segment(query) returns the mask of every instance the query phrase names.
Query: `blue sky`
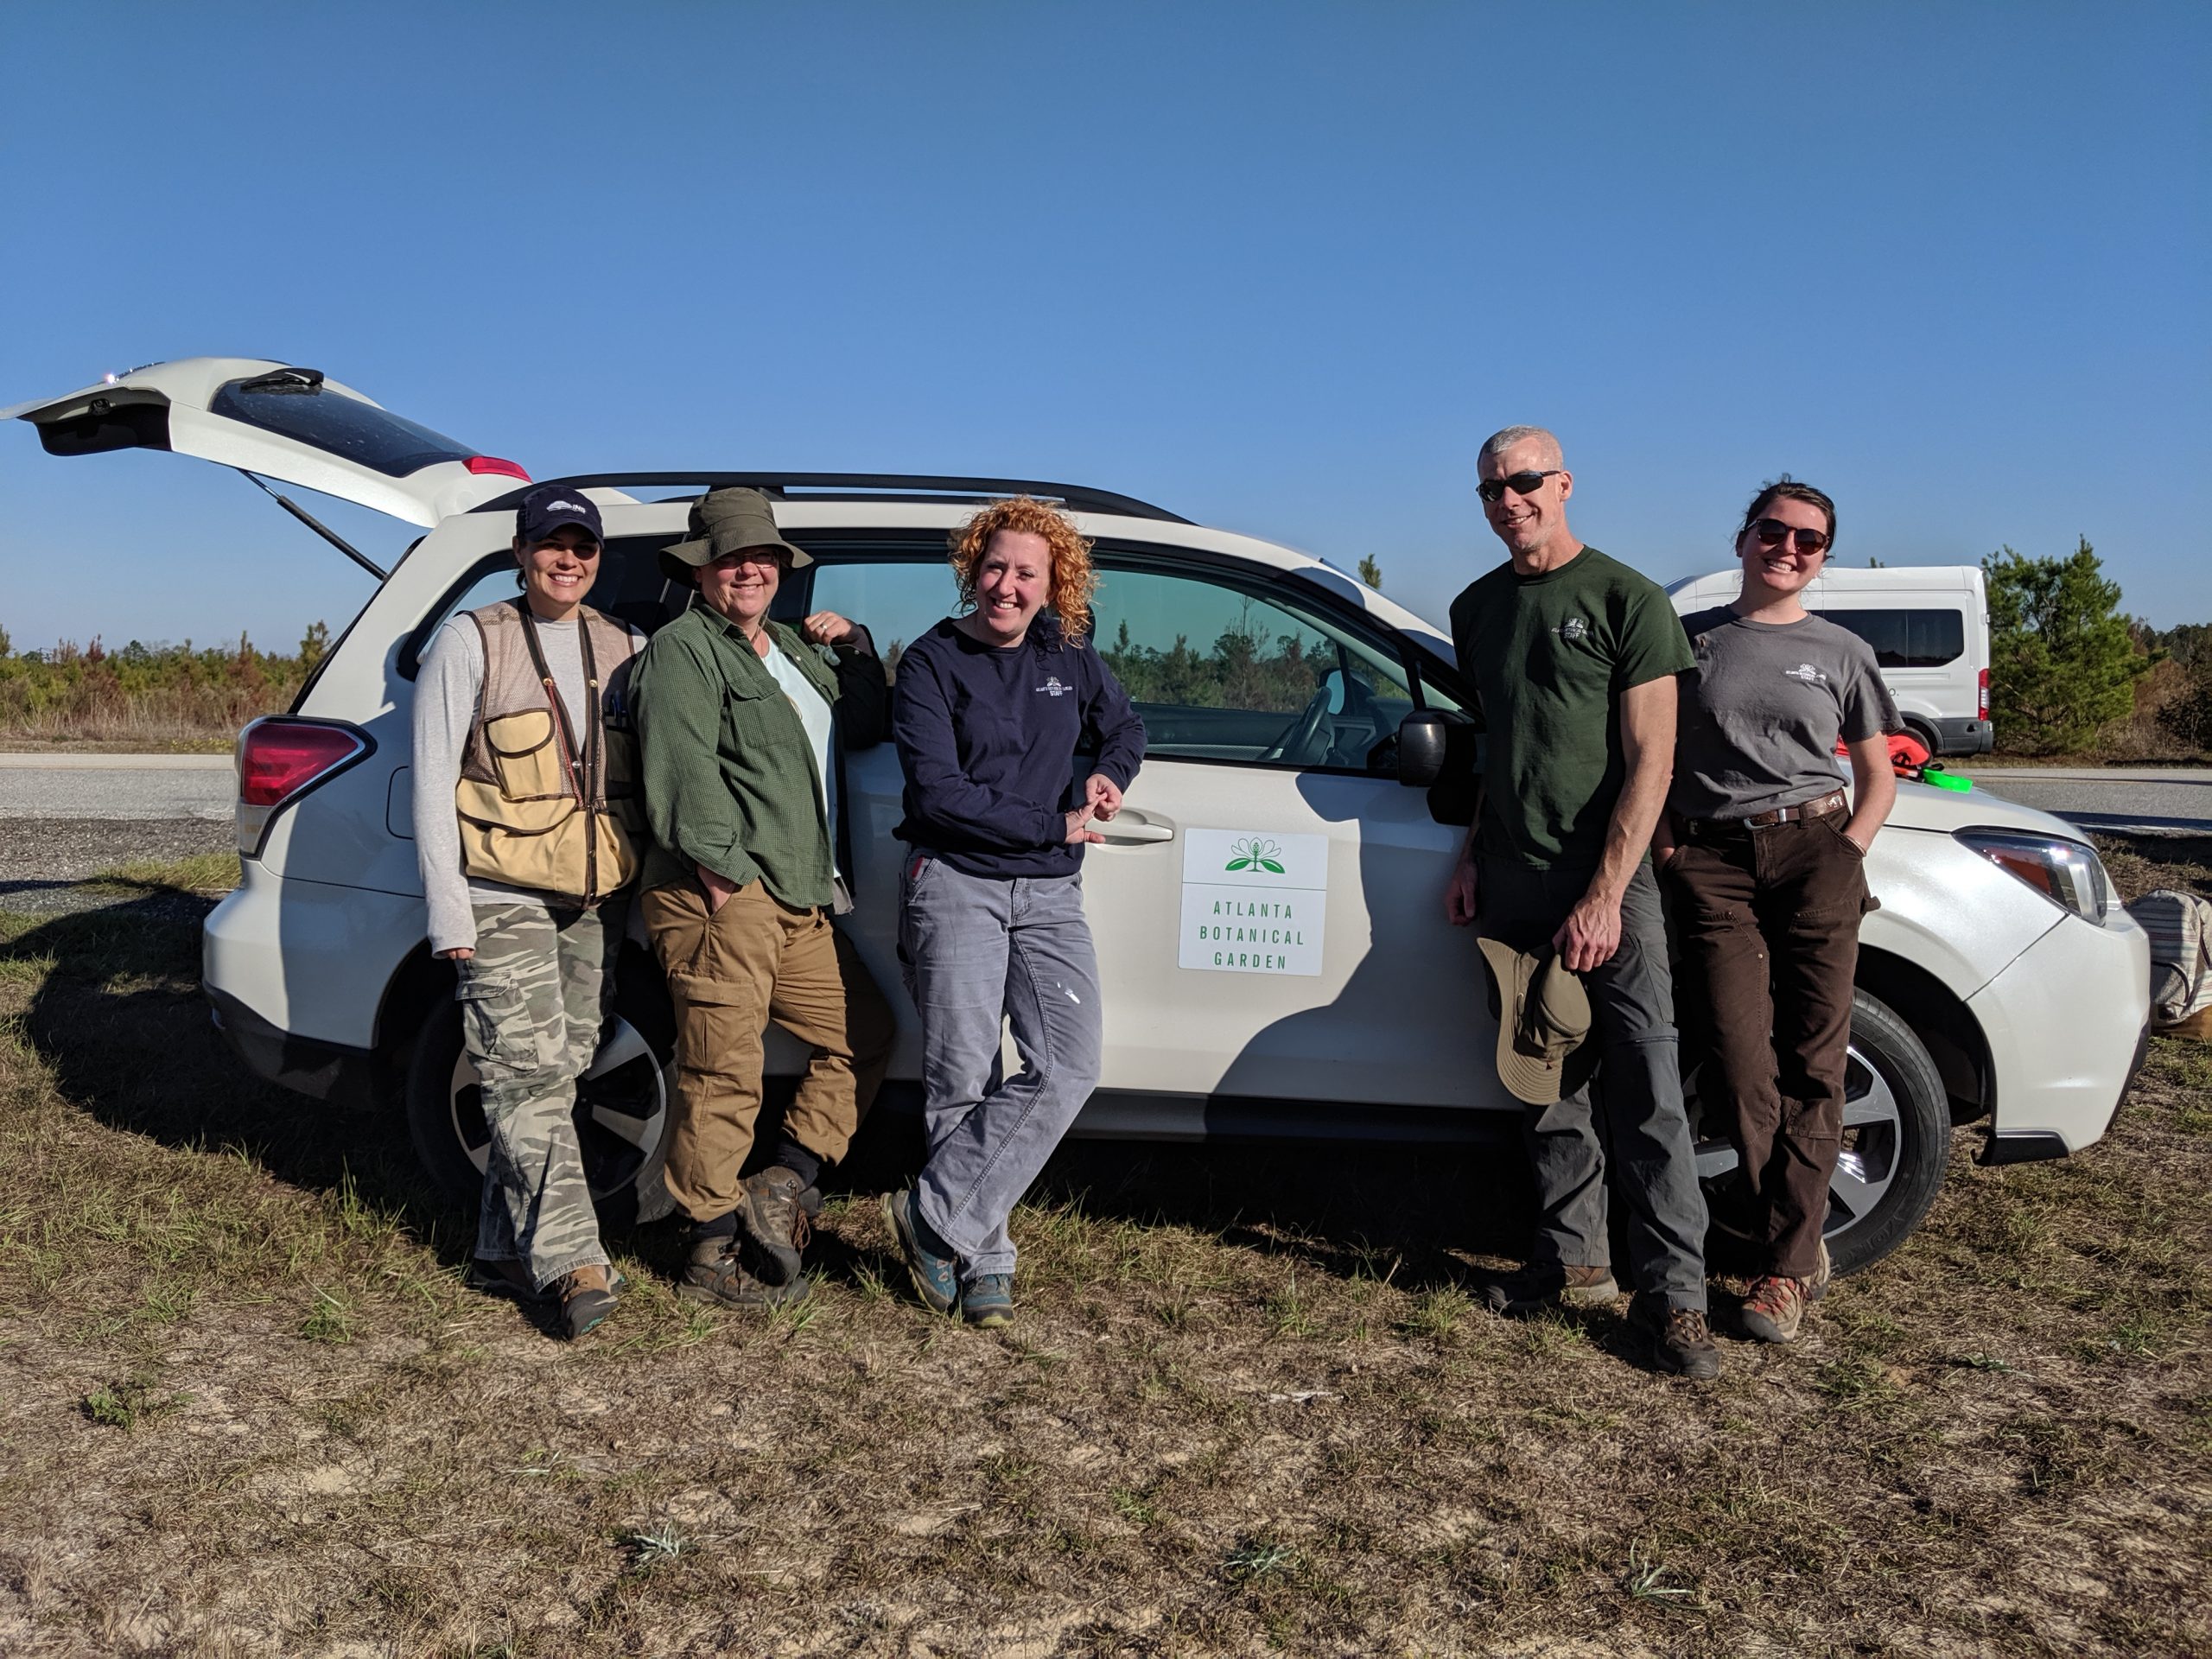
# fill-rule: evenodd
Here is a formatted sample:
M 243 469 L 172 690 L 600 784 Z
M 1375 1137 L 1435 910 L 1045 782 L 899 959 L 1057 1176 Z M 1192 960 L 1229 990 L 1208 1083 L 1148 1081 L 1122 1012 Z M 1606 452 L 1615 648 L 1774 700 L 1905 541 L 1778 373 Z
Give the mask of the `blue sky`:
M 1953 563 L 2094 543 L 2133 610 L 2162 624 L 2209 619 L 2212 177 L 2212 9 L 2196 6 L 723 5 L 720 4 L 0 7 L 0 201 L 7 226 L 0 404 L 73 389 L 114 368 L 200 353 L 274 357 L 323 369 L 397 410 L 534 471 L 702 468 L 981 472 L 1094 483 L 1352 563 L 1373 553 L 1391 592 L 1432 616 L 1498 553 L 1472 498 L 1472 453 L 1490 429 L 1525 420 L 1558 429 L 1577 475 L 1576 531 L 1662 581 L 1719 567 L 1739 506 L 1759 480 L 1787 469 L 1837 496 L 1843 562 Z M 163 454 L 54 460 L 14 423 L 0 432 L 0 619 L 19 649 L 61 638 L 293 641 L 313 618 L 343 625 L 370 583 L 232 474 Z M 389 555 L 413 531 L 333 505 L 331 520 Z

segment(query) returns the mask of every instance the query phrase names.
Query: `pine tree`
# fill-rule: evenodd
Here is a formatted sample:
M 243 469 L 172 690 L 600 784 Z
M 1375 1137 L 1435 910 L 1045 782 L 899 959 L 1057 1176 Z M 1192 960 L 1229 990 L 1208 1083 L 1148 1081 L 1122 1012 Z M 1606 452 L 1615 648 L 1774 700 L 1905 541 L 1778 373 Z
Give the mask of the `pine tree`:
M 1379 563 L 1371 554 L 1362 556 L 1357 567 L 1357 573 L 1361 580 L 1372 589 L 1381 591 L 1382 577 Z
M 2152 664 L 2137 645 L 2118 607 L 2122 594 L 2119 584 L 2105 579 L 2091 544 L 2082 537 L 2070 557 L 2030 559 L 2006 546 L 1984 561 L 1992 633 L 1991 712 L 1999 745 L 2008 751 L 2031 753 L 2063 753 L 2087 747 L 2103 725 L 2132 714 L 2133 681 Z

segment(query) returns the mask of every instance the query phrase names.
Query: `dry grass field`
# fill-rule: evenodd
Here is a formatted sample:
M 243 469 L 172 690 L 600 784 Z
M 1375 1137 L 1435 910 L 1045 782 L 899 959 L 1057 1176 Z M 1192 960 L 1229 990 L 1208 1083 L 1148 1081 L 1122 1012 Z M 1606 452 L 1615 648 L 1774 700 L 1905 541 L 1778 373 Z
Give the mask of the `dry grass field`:
M 2212 1651 L 2212 1049 L 2164 1043 L 2106 1142 L 2060 1164 L 1978 1170 L 1965 1132 L 1931 1222 L 1888 1262 L 1838 1287 L 1797 1348 L 1726 1342 L 1722 1379 L 1697 1388 L 1643 1370 L 1613 1314 L 1509 1325 L 1473 1307 L 1475 1270 L 1512 1249 L 1524 1203 L 1510 1154 L 1074 1147 L 1014 1224 L 1026 1255 L 1020 1323 L 994 1337 L 926 1315 L 902 1294 L 869 1198 L 832 1199 L 811 1302 L 770 1319 L 700 1312 L 667 1291 L 677 1245 L 665 1224 L 618 1242 L 636 1289 L 598 1336 L 573 1348 L 460 1284 L 471 1223 L 427 1193 L 398 1132 L 254 1084 L 220 1048 L 196 995 L 197 925 L 217 864 L 119 871 L 81 914 L 0 917 L 0 1653 L 27 1655 L 1239 1654 L 2181 1655 Z M 2212 842 L 2111 848 L 2123 884 L 2212 883 Z

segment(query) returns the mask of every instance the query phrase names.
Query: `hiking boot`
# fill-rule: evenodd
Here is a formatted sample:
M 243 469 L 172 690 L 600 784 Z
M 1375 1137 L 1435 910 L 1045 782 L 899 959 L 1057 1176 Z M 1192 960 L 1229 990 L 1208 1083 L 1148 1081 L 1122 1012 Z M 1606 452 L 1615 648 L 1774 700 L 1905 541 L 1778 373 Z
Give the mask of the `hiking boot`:
M 962 1287 L 959 1310 L 967 1322 L 986 1329 L 1003 1328 L 1014 1323 L 1014 1311 L 1011 1274 L 992 1274 L 979 1275 Z
M 804 1201 L 809 1189 L 796 1172 L 780 1165 L 766 1167 L 743 1179 L 735 1214 L 753 1258 L 752 1264 L 760 1280 L 772 1285 L 788 1285 L 798 1280 L 802 1272 L 802 1251 L 810 1234 L 810 1214 Z
M 728 1234 L 694 1237 L 683 1272 L 676 1289 L 677 1295 L 692 1301 L 713 1301 L 743 1309 L 766 1310 L 804 1300 L 810 1289 L 803 1275 L 783 1284 L 768 1284 L 748 1271 L 739 1252 L 737 1238 Z
M 521 1262 L 513 1259 L 493 1259 L 473 1258 L 463 1280 L 468 1287 L 486 1294 L 509 1297 L 529 1305 L 553 1300 L 554 1288 L 540 1290 Z
M 1639 1294 L 1630 1305 L 1630 1324 L 1650 1339 L 1652 1362 L 1658 1369 L 1696 1380 L 1711 1380 L 1719 1370 L 1719 1352 L 1711 1336 L 1706 1316 L 1701 1311 L 1670 1308 L 1662 1297 Z
M 1549 1309 L 1565 1306 L 1601 1306 L 1618 1300 L 1621 1292 L 1608 1266 L 1535 1264 L 1494 1280 L 1483 1292 L 1483 1302 L 1493 1313 L 1524 1319 Z
M 568 1338 L 572 1341 L 581 1338 L 599 1325 L 613 1310 L 626 1282 L 621 1275 L 605 1265 L 592 1264 L 574 1269 L 558 1282 L 563 1318 Z
M 1778 1344 L 1789 1343 L 1797 1337 L 1808 1299 L 1800 1281 L 1785 1275 L 1767 1274 L 1753 1280 L 1739 1311 L 1744 1331 L 1758 1340 Z
M 885 1195 L 882 1206 L 918 1298 L 934 1313 L 952 1313 L 961 1299 L 957 1256 L 921 1217 L 912 1187 Z
M 1797 1338 L 1807 1307 L 1824 1297 L 1832 1276 L 1832 1264 L 1824 1242 L 1819 1245 L 1815 1276 L 1802 1280 L 1774 1274 L 1762 1275 L 1752 1281 L 1741 1307 L 1741 1323 L 1747 1334 L 1769 1343 L 1788 1343 Z

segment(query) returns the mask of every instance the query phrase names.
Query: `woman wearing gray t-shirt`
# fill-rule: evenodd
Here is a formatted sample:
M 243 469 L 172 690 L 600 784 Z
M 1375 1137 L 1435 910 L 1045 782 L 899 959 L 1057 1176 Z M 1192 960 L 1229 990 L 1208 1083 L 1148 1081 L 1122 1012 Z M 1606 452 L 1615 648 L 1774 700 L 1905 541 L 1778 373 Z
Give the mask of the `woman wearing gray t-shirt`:
M 1870 647 L 1855 635 L 1806 611 L 1801 597 L 1833 550 L 1835 508 L 1826 493 L 1784 477 L 1754 496 L 1736 540 L 1743 586 L 1732 603 L 1683 619 L 1697 666 L 1681 677 L 1675 775 L 1653 849 L 1673 897 L 1686 975 L 1702 985 L 1709 1041 L 1702 1096 L 1730 1133 L 1751 1209 L 1748 1233 L 1761 1258 L 1741 1313 L 1745 1330 L 1764 1341 L 1792 1341 L 1807 1306 L 1825 1294 L 1831 1267 L 1821 1236 L 1841 1138 L 1844 1078 L 1860 918 L 1872 906 L 1862 863 L 1897 795 L 1886 739 L 1902 725 Z M 1852 786 L 1847 796 L 1837 760 L 1839 738 L 1848 754 Z

